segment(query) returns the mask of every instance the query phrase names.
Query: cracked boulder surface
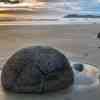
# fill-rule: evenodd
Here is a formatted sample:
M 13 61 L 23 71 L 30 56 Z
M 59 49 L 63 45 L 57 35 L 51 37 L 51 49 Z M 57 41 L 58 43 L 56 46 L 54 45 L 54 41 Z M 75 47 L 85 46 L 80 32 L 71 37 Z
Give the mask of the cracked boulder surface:
M 34 46 L 32 47 L 24 48 L 18 51 L 10 57 L 6 63 L 3 67 L 3 69 L 1 75 L 1 82 L 4 89 L 5 90 L 18 93 L 41 93 L 52 92 L 57 91 L 61 89 L 68 88 L 73 84 L 74 80 L 73 72 L 71 67 L 70 66 L 68 59 L 60 52 L 56 49 L 50 47 L 44 46 Z

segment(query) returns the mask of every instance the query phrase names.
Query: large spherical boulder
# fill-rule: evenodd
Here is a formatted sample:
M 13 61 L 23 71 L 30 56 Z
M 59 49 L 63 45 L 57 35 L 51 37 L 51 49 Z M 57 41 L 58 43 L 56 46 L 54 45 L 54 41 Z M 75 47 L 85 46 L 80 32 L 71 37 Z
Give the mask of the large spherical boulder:
M 57 50 L 49 47 L 43 46 L 34 46 L 32 47 L 24 48 L 20 50 L 10 57 L 7 62 L 4 66 L 1 75 L 1 79 L 2 85 L 5 90 L 9 90 L 13 92 L 24 93 L 44 93 L 48 92 L 55 91 L 65 88 L 69 88 L 73 83 L 74 79 L 73 78 L 73 72 L 70 66 L 68 59 L 61 53 Z

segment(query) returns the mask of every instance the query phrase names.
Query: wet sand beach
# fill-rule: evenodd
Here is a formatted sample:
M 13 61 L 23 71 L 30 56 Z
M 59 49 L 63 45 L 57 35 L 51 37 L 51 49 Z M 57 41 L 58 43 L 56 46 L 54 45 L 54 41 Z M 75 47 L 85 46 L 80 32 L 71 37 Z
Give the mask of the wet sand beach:
M 39 45 L 47 45 L 58 48 L 65 52 L 67 56 L 71 58 L 71 59 L 75 59 L 74 58 L 87 63 L 98 65 L 100 64 L 99 60 L 100 54 L 99 56 L 100 48 L 100 40 L 96 38 L 97 34 L 99 31 L 99 25 L 94 24 L 92 25 L 56 25 L 52 26 L 48 25 L 41 25 L 37 27 L 38 26 L 1 26 L 0 29 L 1 34 L 0 35 L 0 52 L 1 50 L 0 57 L 0 61 L 1 63 L 7 59 L 8 57 L 9 56 L 18 49 L 24 47 L 38 44 Z
M 56 10 L 56 14 L 50 6 L 48 10 L 45 6 L 41 11 L 40 13 L 36 13 L 28 15 L 28 17 L 33 17 L 34 20 L 30 22 L 26 21 L 18 22 L 19 21 L 9 22 L 11 23 L 5 22 L 0 22 L 0 67 L 2 68 L 3 65 L 7 60 L 13 53 L 21 48 L 34 45 L 46 45 L 57 48 L 66 54 L 67 57 L 69 57 L 69 59 L 75 61 L 79 61 L 83 63 L 87 63 L 95 65 L 99 68 L 100 62 L 100 40 L 98 39 L 97 38 L 97 33 L 100 32 L 100 24 L 98 23 L 73 23 L 68 24 L 58 20 L 55 20 L 59 18 L 59 14 L 61 17 L 64 16 L 64 11 L 59 10 L 55 9 Z M 99 89 L 91 90 L 93 91 L 74 92 L 70 94 L 67 94 L 67 91 L 62 91 L 58 93 L 52 94 L 41 95 L 40 97 L 36 95 L 30 94 L 26 95 L 22 94 L 22 95 L 17 94 L 13 94 L 7 93 L 9 94 L 4 93 L 0 88 L 0 96 L 1 100 L 23 100 L 21 99 L 28 100 L 47 100 L 48 97 L 48 100 L 88 100 L 89 98 L 92 100 L 99 100 L 100 96 L 100 87 L 97 88 Z M 39 21 L 39 18 L 43 20 L 45 21 Z M 52 22 L 47 20 L 51 20 L 52 18 Z M 37 21 L 35 20 L 38 19 Z

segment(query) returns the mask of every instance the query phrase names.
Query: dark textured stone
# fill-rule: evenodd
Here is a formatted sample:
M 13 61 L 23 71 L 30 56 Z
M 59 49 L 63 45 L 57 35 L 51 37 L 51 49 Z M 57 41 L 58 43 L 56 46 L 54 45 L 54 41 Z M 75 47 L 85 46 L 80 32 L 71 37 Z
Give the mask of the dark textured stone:
M 43 46 L 32 46 L 34 47 L 24 48 L 22 49 L 17 52 L 9 58 L 7 62 L 4 66 L 1 75 L 1 79 L 2 85 L 5 90 L 9 90 L 14 92 L 23 93 L 43 93 L 55 91 L 65 88 L 69 88 L 73 83 L 74 79 L 73 78 L 73 72 L 70 66 L 68 59 L 61 53 L 57 50 L 49 47 Z

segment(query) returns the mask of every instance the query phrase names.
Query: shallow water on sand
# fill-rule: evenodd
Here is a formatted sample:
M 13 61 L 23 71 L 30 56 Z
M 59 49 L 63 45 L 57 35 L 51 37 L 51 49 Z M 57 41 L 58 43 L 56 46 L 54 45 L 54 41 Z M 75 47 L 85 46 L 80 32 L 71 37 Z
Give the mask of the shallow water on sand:
M 47 100 L 48 97 L 48 100 L 85 100 L 83 99 L 88 100 L 88 98 L 92 100 L 99 100 L 100 96 L 100 83 L 98 86 L 94 86 L 94 88 L 86 89 L 88 88 L 82 89 L 83 88 L 79 89 L 78 87 L 78 90 L 76 86 L 80 85 L 79 84 L 77 85 L 73 87 L 68 90 L 64 89 L 66 90 L 57 91 L 59 92 L 54 93 L 40 94 L 42 95 L 36 94 L 19 94 L 7 92 L 3 91 L 2 86 L 0 88 L 0 99 L 3 100 L 23 100 L 21 99 L 28 100 L 34 100 L 32 99 L 37 100 Z

